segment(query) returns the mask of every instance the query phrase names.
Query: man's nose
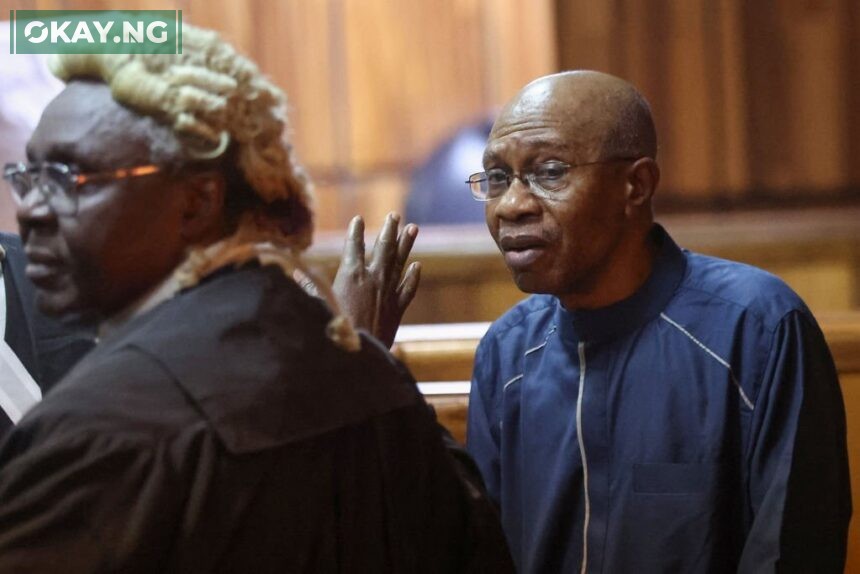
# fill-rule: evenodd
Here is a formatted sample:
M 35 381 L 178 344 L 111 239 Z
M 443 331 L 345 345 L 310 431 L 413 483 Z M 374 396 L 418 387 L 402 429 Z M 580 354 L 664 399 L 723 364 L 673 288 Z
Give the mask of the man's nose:
M 516 176 L 512 176 L 509 188 L 495 202 L 494 210 L 497 217 L 508 220 L 515 220 L 539 214 L 542 206 L 531 190 L 528 182 L 524 177 Z
M 26 194 L 17 201 L 16 216 L 20 227 L 37 225 L 52 221 L 56 218 L 56 214 L 49 204 L 48 200 L 42 192 L 34 185 Z

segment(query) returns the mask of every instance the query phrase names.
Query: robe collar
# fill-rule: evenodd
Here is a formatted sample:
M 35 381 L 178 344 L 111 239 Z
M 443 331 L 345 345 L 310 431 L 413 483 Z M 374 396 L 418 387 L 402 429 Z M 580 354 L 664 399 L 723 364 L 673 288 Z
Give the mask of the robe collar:
M 98 329 L 98 341 L 102 340 L 115 332 L 121 327 L 133 319 L 156 307 L 163 302 L 169 300 L 183 288 L 173 271 L 165 279 L 150 290 L 133 303 L 111 317 L 101 322 Z

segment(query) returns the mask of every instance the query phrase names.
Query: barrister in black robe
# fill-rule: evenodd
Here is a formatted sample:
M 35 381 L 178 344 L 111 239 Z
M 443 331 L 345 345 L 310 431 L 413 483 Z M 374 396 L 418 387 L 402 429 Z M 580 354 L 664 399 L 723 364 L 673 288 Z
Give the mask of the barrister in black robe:
M 405 371 L 377 344 L 365 337 L 359 354 L 340 350 L 323 334 L 330 315 L 321 302 L 305 294 L 276 268 L 252 266 L 216 275 L 123 326 L 96 349 L 18 427 L 0 455 L 0 572 L 418 572 L 505 571 L 502 535 L 486 500 L 460 479 L 440 442 L 432 415 Z
M 216 36 L 186 25 L 182 56 L 64 55 L 55 68 L 69 85 L 46 109 L 28 146 L 29 165 L 11 179 L 19 201 L 18 218 L 40 309 L 59 315 L 73 312 L 102 317 L 99 344 L 12 430 L 0 447 L 0 573 L 179 572 L 393 572 L 513 572 L 501 528 L 469 460 L 448 453 L 433 415 L 404 369 L 379 344 L 354 332 L 325 285 L 316 282 L 328 304 L 308 295 L 292 279 L 297 271 L 314 280 L 298 255 L 310 240 L 309 191 L 283 140 L 282 94 Z

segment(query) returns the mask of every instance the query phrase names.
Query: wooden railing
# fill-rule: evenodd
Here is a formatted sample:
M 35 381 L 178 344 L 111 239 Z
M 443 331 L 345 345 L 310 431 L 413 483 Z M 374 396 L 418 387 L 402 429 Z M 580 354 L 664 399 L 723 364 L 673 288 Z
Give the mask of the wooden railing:
M 697 252 L 751 264 L 778 275 L 799 294 L 815 314 L 860 308 L 860 208 L 847 209 L 810 209 L 798 211 L 722 213 L 718 214 L 658 215 L 658 219 L 672 235 L 679 245 Z M 518 290 L 485 226 L 481 225 L 460 227 L 422 227 L 411 256 L 422 263 L 421 286 L 404 319 L 407 324 L 489 321 L 496 318 L 526 295 Z M 343 233 L 319 233 L 309 256 L 320 272 L 334 278 L 343 245 Z M 373 239 L 373 233 L 368 233 L 368 243 Z
M 401 327 L 393 351 L 411 370 L 428 400 L 436 409 L 440 421 L 462 442 L 465 438 L 469 385 L 474 353 L 479 340 L 488 327 L 488 322 L 459 324 L 415 325 Z M 849 535 L 849 548 L 846 572 L 860 574 L 860 521 L 856 516 L 860 511 L 860 311 L 819 314 L 818 319 L 831 350 L 838 371 L 844 398 L 848 425 L 848 446 L 855 514 Z

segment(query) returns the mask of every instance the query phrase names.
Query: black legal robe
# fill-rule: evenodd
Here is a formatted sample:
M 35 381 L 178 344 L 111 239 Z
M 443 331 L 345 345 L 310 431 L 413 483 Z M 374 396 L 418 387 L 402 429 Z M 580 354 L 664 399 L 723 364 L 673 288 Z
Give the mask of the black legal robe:
M 250 266 L 220 273 L 128 323 L 89 353 L 9 435 L 0 449 L 0 573 L 169 572 L 409 573 L 414 572 L 511 572 L 510 559 L 494 511 L 481 492 L 479 479 L 445 449 L 435 419 L 406 371 L 379 344 L 364 336 L 360 353 L 339 350 L 323 333 L 330 313 L 274 267 Z

